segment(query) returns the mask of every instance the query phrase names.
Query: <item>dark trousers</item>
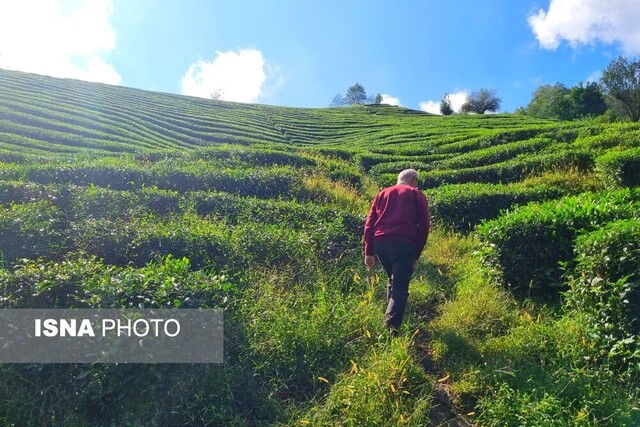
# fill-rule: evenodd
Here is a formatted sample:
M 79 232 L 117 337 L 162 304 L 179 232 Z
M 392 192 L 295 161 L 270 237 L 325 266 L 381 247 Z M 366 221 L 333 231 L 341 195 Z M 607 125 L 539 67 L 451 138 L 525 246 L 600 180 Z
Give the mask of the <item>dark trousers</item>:
M 387 294 L 387 306 L 384 319 L 385 323 L 389 328 L 397 331 L 401 325 L 407 304 L 409 283 L 413 273 L 413 264 L 415 260 L 416 250 L 416 246 L 412 244 L 404 242 L 383 242 L 375 244 L 375 253 L 382 265 L 389 279 Z

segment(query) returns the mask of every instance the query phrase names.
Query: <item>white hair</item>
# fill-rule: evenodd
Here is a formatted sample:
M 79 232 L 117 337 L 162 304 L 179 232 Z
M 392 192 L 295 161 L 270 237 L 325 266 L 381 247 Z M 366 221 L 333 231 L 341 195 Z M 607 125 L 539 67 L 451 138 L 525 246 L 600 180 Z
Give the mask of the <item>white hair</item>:
M 400 183 L 408 184 L 410 180 L 416 178 L 414 179 L 418 180 L 418 174 L 416 170 L 414 169 L 405 169 L 399 173 L 397 181 L 397 184 L 402 184 Z

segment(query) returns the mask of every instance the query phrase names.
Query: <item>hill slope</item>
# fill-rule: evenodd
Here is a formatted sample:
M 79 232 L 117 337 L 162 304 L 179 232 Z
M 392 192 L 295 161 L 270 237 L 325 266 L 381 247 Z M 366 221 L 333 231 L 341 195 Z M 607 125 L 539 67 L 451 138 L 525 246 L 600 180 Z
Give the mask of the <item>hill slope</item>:
M 0 373 L 0 405 L 4 423 L 35 425 L 131 424 L 290 425 L 468 425 L 470 419 L 488 425 L 517 425 L 546 418 L 562 425 L 614 425 L 637 418 L 634 364 L 640 357 L 632 311 L 616 310 L 614 288 L 634 297 L 638 267 L 638 155 L 640 125 L 630 123 L 552 122 L 519 115 L 435 116 L 392 106 L 359 106 L 335 109 L 306 109 L 221 102 L 0 70 L 0 306 L 4 308 L 57 307 L 216 307 L 225 310 L 225 363 L 205 366 L 147 365 L 5 365 Z M 412 284 L 410 312 L 400 339 L 390 339 L 380 322 L 384 296 L 380 276 L 362 268 L 360 240 L 364 215 L 377 188 L 394 183 L 397 172 L 410 166 L 419 170 L 436 227 Z M 612 328 L 598 330 L 600 308 L 606 307 Z M 557 293 L 579 288 L 565 303 Z M 589 288 L 596 277 L 610 287 Z M 611 252 L 591 250 L 604 245 Z

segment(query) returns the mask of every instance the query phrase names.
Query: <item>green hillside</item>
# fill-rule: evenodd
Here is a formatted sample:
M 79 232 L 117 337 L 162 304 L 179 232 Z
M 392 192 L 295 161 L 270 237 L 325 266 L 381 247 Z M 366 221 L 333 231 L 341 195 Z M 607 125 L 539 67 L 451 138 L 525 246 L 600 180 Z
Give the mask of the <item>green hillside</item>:
M 4 364 L 0 368 L 0 420 L 6 425 L 484 425 L 507 426 L 639 425 L 640 419 L 638 384 L 640 372 L 640 125 L 636 123 L 556 122 L 514 114 L 435 116 L 404 108 L 380 105 L 307 109 L 215 101 L 0 70 L 0 308 L 223 308 L 225 313 L 225 362 L 218 365 L 45 365 Z M 379 188 L 394 183 L 398 170 L 417 168 L 430 205 L 434 229 L 411 285 L 410 312 L 398 339 L 389 338 L 382 324 L 384 289 L 381 271 L 369 272 L 362 266 L 361 230 L 371 199 Z

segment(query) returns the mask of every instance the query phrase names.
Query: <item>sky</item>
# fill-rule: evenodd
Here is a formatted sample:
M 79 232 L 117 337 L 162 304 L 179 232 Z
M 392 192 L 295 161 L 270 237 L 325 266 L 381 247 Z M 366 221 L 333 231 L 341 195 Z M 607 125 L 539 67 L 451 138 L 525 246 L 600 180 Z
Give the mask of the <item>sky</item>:
M 232 101 L 295 107 L 327 107 L 338 93 L 344 95 L 349 87 L 359 82 L 371 96 L 380 93 L 385 103 L 439 114 L 440 101 L 447 95 L 456 112 L 472 90 L 493 89 L 502 100 L 500 112 L 512 112 L 519 107 L 526 107 L 535 89 L 541 85 L 561 83 L 568 87 L 598 80 L 601 72 L 620 55 L 633 59 L 640 54 L 640 0 L 245 0 L 0 0 L 0 68 L 104 83 L 147 90 Z

